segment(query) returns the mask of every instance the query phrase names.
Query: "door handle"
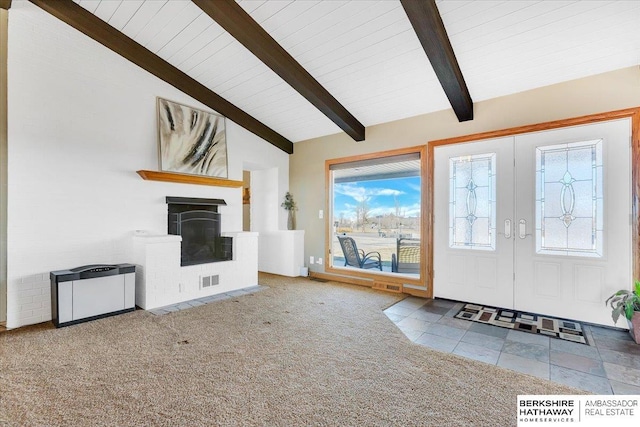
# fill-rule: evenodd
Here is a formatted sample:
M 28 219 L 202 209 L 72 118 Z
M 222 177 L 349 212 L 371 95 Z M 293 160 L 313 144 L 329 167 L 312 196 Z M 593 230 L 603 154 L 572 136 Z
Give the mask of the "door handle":
M 527 234 L 526 231 L 526 220 L 524 219 L 520 219 L 519 221 L 518 228 L 519 232 L 518 230 L 519 237 L 520 239 L 524 239 L 531 234 Z
M 505 239 L 510 239 L 512 235 L 512 221 L 509 219 L 505 219 L 504 222 L 504 232 L 498 231 L 497 232 L 498 235 L 504 235 Z

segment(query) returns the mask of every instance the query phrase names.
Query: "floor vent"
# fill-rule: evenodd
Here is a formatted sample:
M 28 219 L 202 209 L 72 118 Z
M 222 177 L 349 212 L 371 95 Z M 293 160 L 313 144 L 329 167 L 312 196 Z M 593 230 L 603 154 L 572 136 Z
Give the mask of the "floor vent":
M 375 281 L 373 287 L 375 289 L 382 290 L 390 292 L 398 293 L 402 293 L 403 291 L 403 284 L 385 282 L 381 282 Z
M 219 284 L 219 275 L 213 275 L 211 276 L 202 276 L 201 279 L 201 289 L 210 287 Z

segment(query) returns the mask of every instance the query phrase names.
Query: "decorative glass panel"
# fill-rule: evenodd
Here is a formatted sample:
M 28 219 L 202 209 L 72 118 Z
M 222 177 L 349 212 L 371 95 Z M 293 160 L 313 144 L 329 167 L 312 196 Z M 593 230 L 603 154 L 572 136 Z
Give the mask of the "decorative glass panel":
M 603 181 L 602 140 L 596 140 L 541 147 L 536 148 L 536 251 L 540 254 L 575 256 L 602 257 L 603 253 L 602 233 L 603 229 Z
M 495 214 L 496 204 L 496 196 L 495 153 L 450 158 L 449 170 L 450 174 L 449 244 L 451 248 L 486 250 L 495 250 L 496 220 Z

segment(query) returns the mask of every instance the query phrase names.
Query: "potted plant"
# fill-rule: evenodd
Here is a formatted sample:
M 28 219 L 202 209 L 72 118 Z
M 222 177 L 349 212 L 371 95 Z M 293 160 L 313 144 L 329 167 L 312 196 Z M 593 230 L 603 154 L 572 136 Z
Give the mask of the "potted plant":
M 635 342 L 640 344 L 640 281 L 636 280 L 634 286 L 634 290 L 619 290 L 608 298 L 605 303 L 610 305 L 612 309 L 612 319 L 616 324 L 621 314 L 624 314 L 629 324 L 629 331 Z
M 287 230 L 295 230 L 295 216 L 294 212 L 297 208 L 296 204 L 291 193 L 287 192 L 284 199 L 283 203 L 281 205 L 284 209 L 288 211 L 288 215 Z

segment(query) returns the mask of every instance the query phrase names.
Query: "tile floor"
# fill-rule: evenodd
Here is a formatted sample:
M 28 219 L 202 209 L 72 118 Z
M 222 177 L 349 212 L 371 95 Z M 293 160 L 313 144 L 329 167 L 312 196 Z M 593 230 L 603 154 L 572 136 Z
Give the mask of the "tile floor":
M 627 332 L 590 325 L 583 325 L 589 346 L 559 339 L 453 318 L 462 307 L 462 303 L 439 299 L 429 300 L 413 297 L 409 297 L 384 310 L 385 314 L 413 342 L 433 349 L 466 357 L 528 374 L 598 394 L 617 394 L 640 395 L 640 345 L 634 343 Z

